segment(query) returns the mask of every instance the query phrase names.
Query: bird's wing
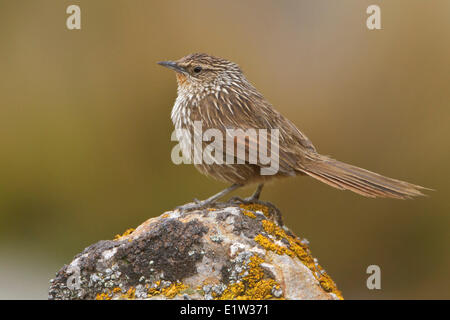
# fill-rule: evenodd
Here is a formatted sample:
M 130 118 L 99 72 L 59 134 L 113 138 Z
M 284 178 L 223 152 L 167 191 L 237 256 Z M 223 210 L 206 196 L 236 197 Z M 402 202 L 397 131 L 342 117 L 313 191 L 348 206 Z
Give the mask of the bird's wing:
M 204 98 L 201 103 L 191 111 L 193 120 L 201 121 L 203 132 L 209 129 L 218 129 L 223 136 L 223 148 L 216 148 L 216 153 L 225 150 L 226 154 L 234 156 L 235 163 L 251 163 L 250 156 L 256 156 L 256 164 L 261 167 L 268 167 L 267 160 L 263 161 L 263 156 L 270 157 L 271 165 L 278 167 L 281 174 L 293 175 L 298 169 L 299 157 L 315 152 L 315 148 L 306 136 L 301 133 L 292 123 L 278 112 L 260 95 L 244 96 L 231 93 L 219 95 L 211 95 Z

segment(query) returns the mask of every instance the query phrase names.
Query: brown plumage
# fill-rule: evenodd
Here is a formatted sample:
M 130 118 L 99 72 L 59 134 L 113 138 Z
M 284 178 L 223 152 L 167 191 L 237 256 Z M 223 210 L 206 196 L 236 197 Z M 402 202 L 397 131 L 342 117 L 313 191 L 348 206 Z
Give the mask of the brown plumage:
M 423 195 L 420 189 L 426 189 L 420 186 L 386 177 L 333 159 L 318 153 L 309 139 L 290 121 L 273 108 L 271 104 L 261 95 L 245 77 L 237 64 L 224 59 L 204 54 L 192 54 L 175 61 L 158 62 L 160 64 L 176 71 L 178 86 L 178 95 L 172 111 L 172 119 L 176 129 L 186 129 L 185 133 L 178 136 L 184 154 L 192 154 L 194 129 L 193 125 L 195 121 L 201 121 L 203 131 L 213 128 L 221 131 L 226 138 L 226 129 L 278 129 L 279 169 L 275 175 L 261 175 L 260 170 L 264 165 L 260 163 L 248 163 L 248 153 L 262 142 L 271 142 L 270 139 L 251 141 L 252 137 L 236 139 L 233 147 L 225 146 L 223 151 L 236 151 L 236 148 L 243 147 L 246 152 L 243 160 L 235 153 L 235 164 L 204 163 L 196 164 L 197 170 L 209 176 L 233 184 L 230 188 L 202 202 L 198 202 L 197 206 L 204 205 L 243 185 L 251 183 L 260 183 L 253 199 L 258 198 L 264 182 L 273 178 L 300 175 L 308 175 L 335 188 L 352 191 L 367 197 L 382 197 L 402 199 Z M 236 164 L 237 160 L 242 160 L 244 164 Z M 202 148 L 209 144 L 204 141 Z

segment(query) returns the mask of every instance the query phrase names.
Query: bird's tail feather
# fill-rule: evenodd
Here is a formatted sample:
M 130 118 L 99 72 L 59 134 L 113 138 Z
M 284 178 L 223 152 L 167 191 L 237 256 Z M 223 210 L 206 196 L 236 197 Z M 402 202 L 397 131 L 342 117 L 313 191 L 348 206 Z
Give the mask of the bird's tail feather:
M 342 190 L 349 190 L 364 196 L 373 198 L 380 197 L 402 199 L 408 199 L 417 196 L 425 196 L 420 190 L 427 189 L 423 187 L 402 181 L 386 177 L 370 171 L 351 165 L 323 156 L 319 160 L 313 161 L 306 165 L 303 165 L 302 171 L 308 175 L 329 185 Z

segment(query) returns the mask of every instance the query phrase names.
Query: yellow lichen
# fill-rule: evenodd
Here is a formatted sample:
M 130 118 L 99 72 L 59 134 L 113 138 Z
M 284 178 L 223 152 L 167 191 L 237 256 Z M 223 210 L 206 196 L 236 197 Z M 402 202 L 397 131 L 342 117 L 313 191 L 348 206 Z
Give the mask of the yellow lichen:
M 303 244 L 299 239 L 289 235 L 281 228 L 273 222 L 268 220 L 262 220 L 262 226 L 266 233 L 274 237 L 275 239 L 280 240 L 284 239 L 288 241 L 289 245 L 288 247 L 281 246 L 277 244 L 271 239 L 260 234 L 257 235 L 254 239 L 258 244 L 267 250 L 272 251 L 280 255 L 286 254 L 292 257 L 296 257 L 302 261 L 304 265 L 309 268 L 314 276 L 319 282 L 323 290 L 333 293 L 342 300 L 343 298 L 341 293 L 337 288 L 335 283 L 319 264 L 318 265 L 312 256 L 309 249 L 306 244 Z
M 112 295 L 111 297 L 108 293 L 99 293 L 97 294 L 95 299 L 98 300 L 110 300 L 112 299 Z
M 247 212 L 248 214 L 249 210 L 254 215 L 253 211 L 254 212 L 260 211 L 261 212 L 267 217 L 269 217 L 269 210 L 266 206 L 259 204 L 254 203 L 250 204 L 241 204 L 238 206 L 242 209 L 244 214 Z
M 135 293 L 136 289 L 134 287 L 130 287 L 125 293 L 121 295 L 121 299 L 131 300 L 135 299 Z
M 116 287 L 111 290 L 106 291 L 108 292 L 98 293 L 96 296 L 96 300 L 111 300 L 116 294 L 121 293 L 122 293 L 122 289 L 120 287 Z M 134 299 L 135 297 L 135 289 L 134 287 L 130 287 L 126 293 L 122 294 L 121 294 L 120 298 L 125 299 Z
M 244 210 L 243 209 L 242 213 L 247 216 L 251 218 L 256 218 L 256 216 L 252 211 Z
M 154 296 L 155 295 L 160 294 L 160 288 L 159 290 L 160 282 L 161 281 L 157 281 L 155 284 L 156 287 L 154 288 L 150 288 L 147 293 L 148 293 L 148 297 Z
M 264 236 L 260 234 L 258 234 L 254 239 L 258 244 L 267 250 L 275 252 L 280 255 L 286 254 L 290 255 L 287 248 L 280 246 L 272 242 L 271 240 Z
M 280 255 L 286 254 L 291 257 L 296 257 L 302 261 L 304 265 L 309 268 L 314 276 L 319 282 L 323 290 L 327 292 L 331 292 L 341 299 L 343 299 L 341 292 L 337 288 L 334 282 L 319 264 L 318 265 L 312 256 L 307 245 L 302 243 L 299 239 L 286 233 L 283 229 L 273 222 L 269 220 L 262 220 L 261 222 L 265 232 L 278 240 L 286 239 L 289 245 L 285 247 L 276 243 L 271 239 L 259 233 L 254 239 L 258 244 L 267 250 L 272 251 Z M 259 204 L 240 204 L 241 211 L 245 215 L 256 219 L 254 212 L 261 211 L 265 217 L 270 218 L 270 211 L 266 206 Z M 227 296 L 227 299 L 234 299 L 233 297 L 243 296 L 243 292 L 248 290 L 240 283 L 236 283 L 226 290 L 222 296 Z M 257 282 L 253 286 L 258 287 Z M 264 286 L 264 281 L 260 284 Z
M 177 294 L 186 289 L 187 289 L 187 286 L 181 283 L 174 283 L 169 286 L 170 287 L 164 288 L 162 289 L 161 293 L 165 296 L 171 299 L 175 297 Z
M 117 234 L 114 238 L 114 240 L 119 240 L 123 237 L 130 235 L 135 229 L 131 228 L 127 229 L 122 235 Z
M 180 282 L 173 283 L 166 287 L 162 288 L 160 287 L 161 285 L 161 281 L 158 281 L 155 283 L 156 287 L 154 288 L 150 288 L 148 291 L 148 297 L 152 297 L 153 296 L 162 294 L 163 295 L 170 299 L 174 298 L 177 295 L 182 291 L 187 289 L 188 287 L 184 284 Z
M 241 273 L 242 279 L 238 282 L 231 284 L 219 297 L 215 297 L 216 299 L 225 300 L 257 300 L 274 298 L 272 294 L 273 288 L 279 289 L 279 284 L 273 279 L 265 279 L 264 271 L 260 266 L 264 261 L 263 259 L 257 256 L 252 256 L 247 265 L 247 269 Z
M 273 222 L 268 220 L 262 220 L 262 222 L 261 222 L 264 229 L 267 233 L 275 236 L 281 239 L 282 238 L 287 238 L 287 236 L 284 230 L 278 226 Z

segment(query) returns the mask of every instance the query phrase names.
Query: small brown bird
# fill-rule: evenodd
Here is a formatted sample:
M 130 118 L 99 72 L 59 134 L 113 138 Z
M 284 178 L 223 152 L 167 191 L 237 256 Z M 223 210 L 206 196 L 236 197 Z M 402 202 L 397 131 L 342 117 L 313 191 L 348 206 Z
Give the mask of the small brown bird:
M 222 181 L 233 183 L 230 187 L 205 200 L 184 206 L 188 208 L 200 208 L 213 202 L 239 187 L 252 183 L 258 183 L 257 191 L 247 200 L 258 200 L 264 183 L 275 178 L 299 175 L 307 175 L 338 189 L 349 190 L 364 196 L 373 198 L 378 197 L 404 199 L 423 195 L 420 189 L 427 189 L 420 186 L 386 177 L 355 166 L 344 163 L 318 153 L 309 139 L 290 121 L 273 108 L 271 104 L 266 100 L 246 78 L 238 65 L 228 60 L 201 53 L 188 55 L 176 61 L 165 61 L 157 63 L 175 71 L 178 84 L 178 94 L 171 115 L 175 128 L 185 133 L 178 135 L 183 154 L 193 160 L 195 152 L 202 152 L 192 142 L 192 138 L 195 134 L 194 123 L 200 121 L 203 129 L 217 129 L 226 137 L 229 129 L 242 129 L 244 136 L 242 140 L 235 136 L 233 147 L 226 146 L 223 151 L 232 153 L 235 163 L 195 163 L 196 168 L 202 173 Z M 271 143 L 272 149 L 278 149 L 277 173 L 269 175 L 261 175 L 261 169 L 268 166 L 267 163 L 249 161 L 249 153 L 260 147 L 262 143 Z M 248 129 L 264 129 L 271 130 L 278 129 L 280 139 L 261 139 L 262 134 L 257 134 L 257 138 L 244 134 Z M 239 148 L 245 148 L 245 155 L 234 152 Z M 201 148 L 207 147 L 207 142 L 202 142 Z

